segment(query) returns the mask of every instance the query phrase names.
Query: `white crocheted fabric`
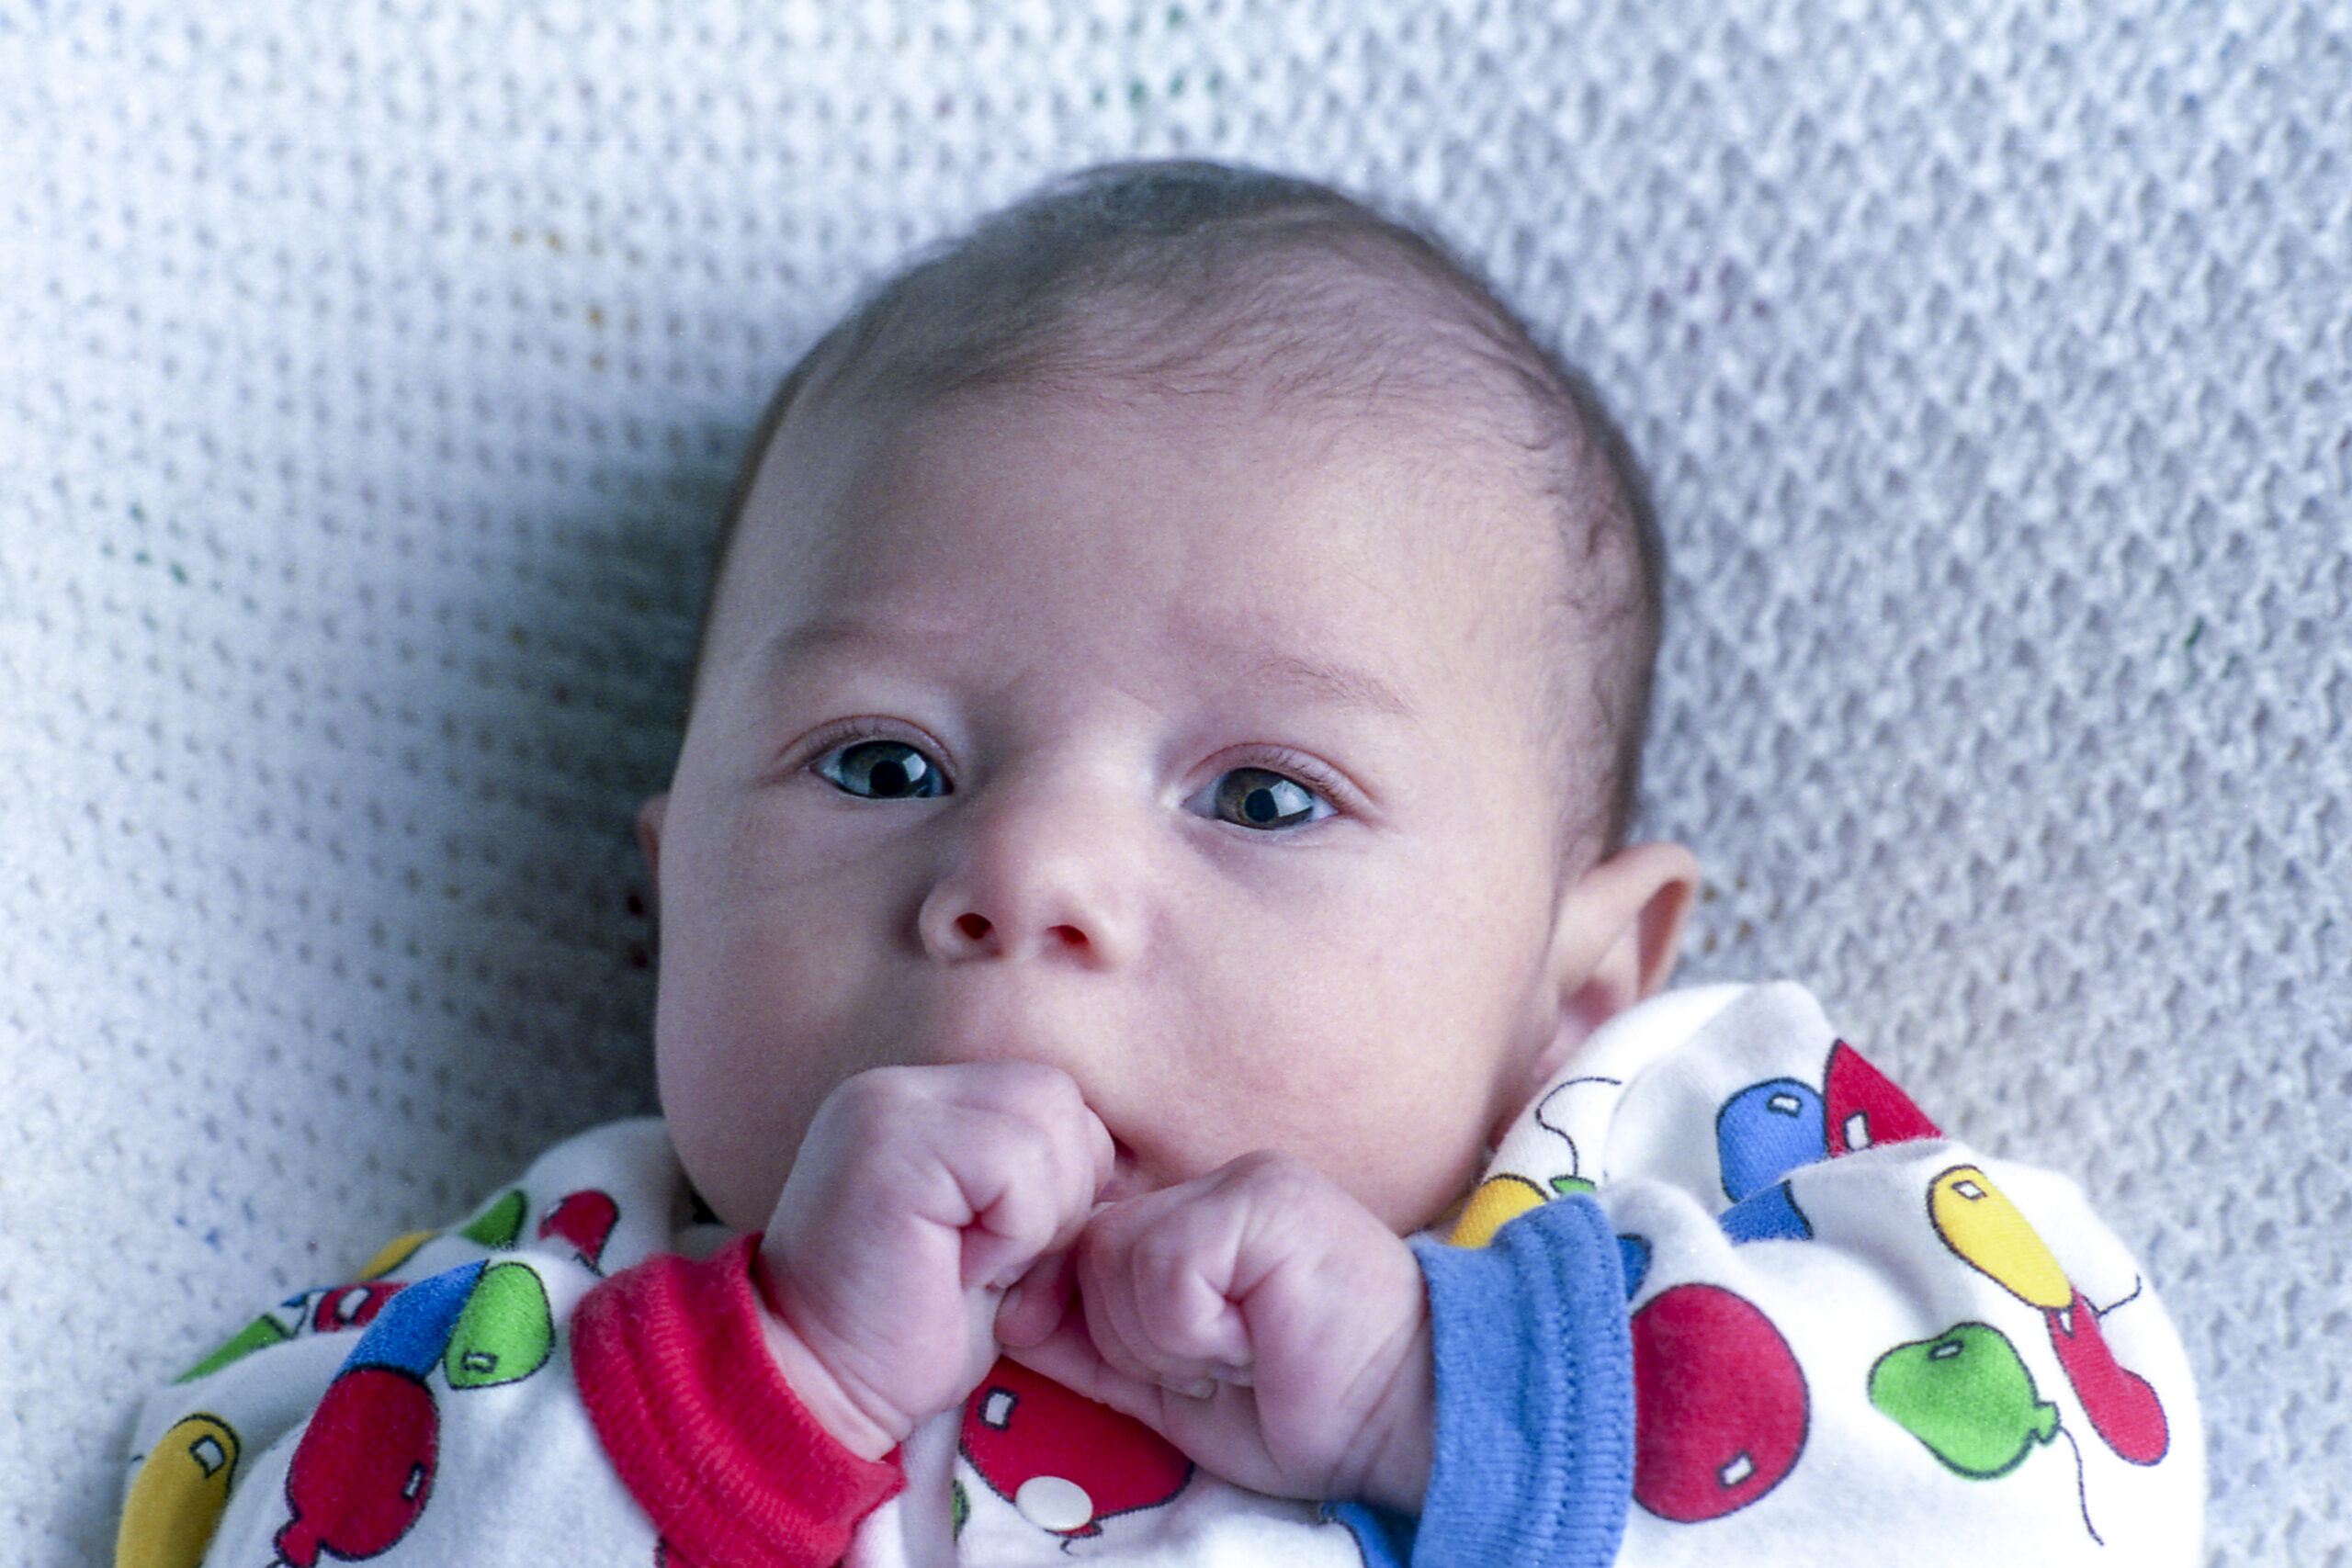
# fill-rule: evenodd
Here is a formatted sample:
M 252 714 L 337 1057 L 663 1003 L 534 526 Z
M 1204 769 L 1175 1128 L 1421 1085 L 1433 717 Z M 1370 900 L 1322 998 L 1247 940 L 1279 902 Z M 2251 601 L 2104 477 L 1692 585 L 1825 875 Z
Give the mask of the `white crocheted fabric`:
M 2213 1562 L 2327 1564 L 2351 1558 L 2352 1343 L 2352 17 L 2339 0 L 1724 0 L 1694 7 L 1621 0 L 0 0 L 0 1560 L 49 1565 L 104 1560 L 130 1406 L 276 1291 L 348 1270 L 387 1235 L 448 1218 L 556 1134 L 647 1103 L 645 918 L 628 814 L 663 777 L 709 524 L 769 383 L 875 269 L 1057 169 L 1111 156 L 1192 150 L 1295 167 L 1426 210 L 1612 395 L 1654 469 L 1675 560 L 1647 818 L 1701 849 L 1713 872 L 1690 974 L 1805 979 L 1868 1053 L 1976 1143 L 2067 1169 L 2148 1261 L 2199 1364 L 2211 1427 Z

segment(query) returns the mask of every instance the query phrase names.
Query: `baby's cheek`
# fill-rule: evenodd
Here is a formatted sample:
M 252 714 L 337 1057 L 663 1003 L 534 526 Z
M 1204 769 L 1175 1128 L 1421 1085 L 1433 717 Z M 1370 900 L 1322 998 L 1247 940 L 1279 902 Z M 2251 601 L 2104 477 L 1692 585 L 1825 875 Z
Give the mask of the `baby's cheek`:
M 807 1127 L 808 1119 L 780 1083 L 755 1066 L 736 1063 L 724 1054 L 664 1051 L 661 1060 L 660 1089 L 662 1111 L 676 1151 L 697 1196 L 724 1224 L 736 1230 L 758 1229 L 766 1225 Z
M 752 1230 L 764 1226 L 783 1186 L 782 1176 L 769 1168 L 755 1134 L 737 1117 L 742 1103 L 714 1111 L 707 1093 L 673 1097 L 664 1091 L 665 1114 L 676 1151 L 697 1196 L 730 1230 Z
M 1485 1095 L 1467 1092 L 1471 1087 L 1458 1080 L 1449 1084 L 1415 1083 L 1408 1093 L 1372 1097 L 1352 1115 L 1324 1123 L 1315 1152 L 1299 1151 L 1400 1236 L 1429 1227 L 1453 1208 L 1475 1181 L 1485 1152 L 1481 1119 L 1473 1107 L 1483 1104 Z M 1330 1143 L 1329 1134 L 1345 1127 L 1345 1145 Z

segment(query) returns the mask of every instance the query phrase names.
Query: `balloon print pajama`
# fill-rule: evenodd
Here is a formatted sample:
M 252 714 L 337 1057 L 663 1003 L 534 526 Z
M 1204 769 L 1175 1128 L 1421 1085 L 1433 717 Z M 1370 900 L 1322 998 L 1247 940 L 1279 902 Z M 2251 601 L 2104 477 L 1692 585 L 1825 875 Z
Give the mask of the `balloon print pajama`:
M 1833 1030 L 1804 989 L 1781 984 L 1671 991 L 1611 1021 L 1518 1119 L 1446 1235 L 1412 1238 L 1428 1285 L 1438 1374 L 1437 1461 L 1421 1516 L 1271 1499 L 1225 1484 L 1149 1430 L 1010 1362 L 878 1464 L 847 1454 L 798 1405 L 762 1345 L 754 1237 L 729 1235 L 701 1212 L 658 1121 L 618 1122 L 562 1143 L 457 1228 L 401 1238 L 348 1281 L 277 1302 L 148 1402 L 135 1430 L 118 1568 L 339 1562 L 621 1565 L 1151 1563 L 1380 1564 L 2186 1563 L 2198 1559 L 2203 1450 L 2183 1350 L 2145 1279 L 2068 1181 L 1956 1144 Z

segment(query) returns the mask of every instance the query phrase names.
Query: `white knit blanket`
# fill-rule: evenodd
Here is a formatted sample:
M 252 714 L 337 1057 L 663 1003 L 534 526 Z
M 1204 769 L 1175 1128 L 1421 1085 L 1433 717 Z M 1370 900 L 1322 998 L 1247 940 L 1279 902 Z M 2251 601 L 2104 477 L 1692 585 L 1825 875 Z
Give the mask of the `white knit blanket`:
M 1713 873 L 1690 975 L 1798 976 L 1947 1126 L 2074 1174 L 2149 1263 L 2205 1380 L 2214 1562 L 2323 1564 L 2352 1552 L 2352 16 L 2342 0 L 1717 0 L 1695 6 L 1628 0 L 0 0 L 0 1562 L 103 1562 L 130 1404 L 269 1298 L 352 1269 L 387 1235 L 448 1218 L 555 1134 L 647 1103 L 648 942 L 628 813 L 663 777 L 706 538 L 725 479 L 771 380 L 876 267 L 1060 168 L 1111 156 L 1192 150 L 1299 168 L 1422 209 L 1475 254 L 1615 399 L 1655 471 L 1675 561 L 1647 820 L 1700 848 Z

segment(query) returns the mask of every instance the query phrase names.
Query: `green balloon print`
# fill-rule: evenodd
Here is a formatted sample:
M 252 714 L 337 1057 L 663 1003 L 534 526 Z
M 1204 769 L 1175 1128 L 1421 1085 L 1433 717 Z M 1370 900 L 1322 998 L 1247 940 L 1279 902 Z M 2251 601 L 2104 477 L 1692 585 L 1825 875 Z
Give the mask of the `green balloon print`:
M 290 1337 L 288 1331 L 271 1317 L 265 1315 L 256 1319 L 174 1381 L 175 1384 L 188 1382 L 207 1376 L 256 1350 L 282 1342 Z
M 544 1286 L 532 1268 L 517 1263 L 503 1263 L 486 1269 L 469 1295 L 452 1332 L 442 1365 L 452 1389 L 478 1388 L 516 1382 L 530 1375 L 548 1359 L 555 1332 Z
M 2010 1341 L 1997 1328 L 1964 1321 L 1931 1339 L 1900 1345 L 1881 1357 L 1869 1376 L 1869 1395 L 1874 1406 L 1906 1428 L 1951 1470 L 1973 1479 L 1990 1479 L 2004 1475 L 2022 1461 L 2037 1444 L 2052 1442 L 2059 1429 L 2059 1408 L 2040 1399 L 2030 1374 Z
M 489 1205 L 459 1232 L 462 1236 L 486 1247 L 499 1250 L 509 1249 L 515 1245 L 526 1210 L 526 1201 L 520 1188 L 509 1190 Z

